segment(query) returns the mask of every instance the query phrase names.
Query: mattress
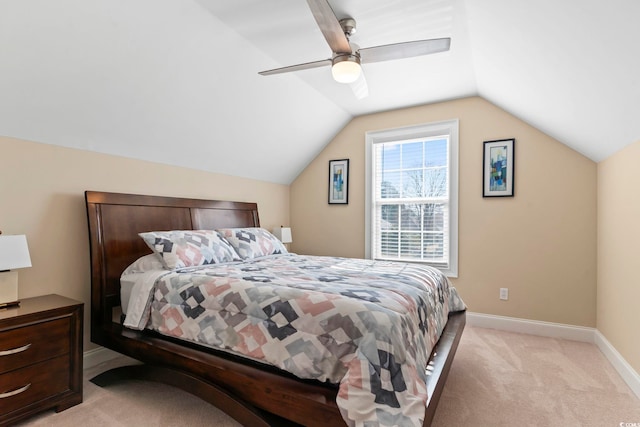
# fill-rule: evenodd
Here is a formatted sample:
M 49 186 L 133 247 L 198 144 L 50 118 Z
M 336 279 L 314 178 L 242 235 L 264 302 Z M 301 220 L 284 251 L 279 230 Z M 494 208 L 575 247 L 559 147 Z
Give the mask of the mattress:
M 237 262 L 196 267 L 173 271 L 161 270 L 145 272 L 132 281 L 125 325 L 135 329 L 149 328 L 165 335 L 228 351 L 281 368 L 299 377 L 339 384 L 337 403 L 345 422 L 351 426 L 422 426 L 426 402 L 426 369 L 429 356 L 446 323 L 449 312 L 464 310 L 465 306 L 455 289 L 440 271 L 423 265 L 354 259 L 284 254 Z

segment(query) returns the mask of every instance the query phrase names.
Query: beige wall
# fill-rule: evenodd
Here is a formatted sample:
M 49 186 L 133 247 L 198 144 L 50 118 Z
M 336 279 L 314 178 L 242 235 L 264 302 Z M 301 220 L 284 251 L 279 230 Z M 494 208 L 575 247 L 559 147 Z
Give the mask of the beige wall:
M 640 301 L 640 286 L 638 264 L 640 253 L 640 192 L 637 187 L 640 182 L 640 140 L 598 164 L 598 257 L 597 328 L 635 370 L 640 373 L 640 329 L 638 301 Z
M 348 124 L 291 185 L 291 224 L 293 232 L 292 250 L 301 253 L 355 257 L 364 257 L 365 132 L 458 118 L 460 139 L 459 212 L 459 277 L 452 280 L 471 310 L 475 312 L 594 327 L 596 322 L 596 164 L 590 160 L 481 98 L 469 98 L 358 117 Z M 511 137 L 516 138 L 515 161 L 515 198 L 483 199 L 481 186 L 483 141 Z M 327 205 L 328 160 L 350 158 L 349 205 Z M 499 287 L 509 287 L 510 301 L 499 301 Z
M 270 229 L 275 226 L 289 223 L 289 186 L 280 185 L 187 169 L 3 137 L 0 137 L 0 151 L 4 160 L 0 172 L 0 229 L 6 234 L 27 234 L 33 268 L 19 270 L 19 298 L 56 293 L 85 302 L 85 348 L 89 348 L 88 327 L 90 300 L 90 272 L 87 224 L 83 191 L 90 190 L 257 202 L 262 226 Z
M 640 197 L 635 184 L 640 181 L 640 140 L 598 165 L 480 98 L 470 98 L 354 118 L 301 174 L 290 187 L 275 184 L 1 137 L 0 145 L 5 161 L 0 171 L 0 229 L 6 234 L 27 234 L 33 267 L 19 271 L 21 298 L 54 292 L 86 302 L 85 320 L 88 321 L 90 294 L 88 240 L 83 191 L 94 190 L 258 202 L 263 227 L 292 224 L 294 236 L 292 250 L 302 253 L 363 257 L 364 253 L 364 133 L 370 131 L 456 118 L 460 119 L 460 229 L 459 278 L 452 279 L 472 311 L 586 326 L 596 326 L 608 339 L 636 371 L 640 371 L 640 341 L 635 304 L 640 298 L 635 267 L 640 239 Z M 510 137 L 516 137 L 516 197 L 501 199 L 481 198 L 482 141 Z M 350 158 L 350 202 L 348 206 L 327 205 L 328 160 Z M 510 301 L 497 300 L 499 287 L 510 287 Z M 596 270 L 596 211 L 598 217 Z M 92 348 L 86 335 L 85 347 Z

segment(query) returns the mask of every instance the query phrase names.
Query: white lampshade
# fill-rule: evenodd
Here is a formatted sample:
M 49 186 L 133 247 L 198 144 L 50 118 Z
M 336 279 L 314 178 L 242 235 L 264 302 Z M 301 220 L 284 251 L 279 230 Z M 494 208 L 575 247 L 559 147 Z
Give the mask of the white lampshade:
M 352 83 L 359 79 L 362 70 L 357 58 L 353 55 L 349 55 L 347 56 L 342 56 L 334 58 L 332 68 L 332 75 L 335 80 L 340 83 Z
M 26 238 L 26 235 L 0 235 L 0 271 L 23 268 L 32 266 Z
M 0 308 L 11 307 L 19 304 L 18 297 L 18 272 L 13 270 L 27 267 L 31 267 L 31 262 L 26 237 L 25 235 L 0 235 Z
M 292 241 L 292 235 L 291 228 L 287 227 L 278 227 L 273 229 L 273 234 L 283 243 L 291 243 Z

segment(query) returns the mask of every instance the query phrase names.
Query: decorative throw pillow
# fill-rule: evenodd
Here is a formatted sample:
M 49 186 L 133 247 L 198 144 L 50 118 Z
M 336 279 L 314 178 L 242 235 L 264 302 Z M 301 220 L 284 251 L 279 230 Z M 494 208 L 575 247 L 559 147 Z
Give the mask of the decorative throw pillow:
M 232 246 L 217 233 L 211 230 L 175 230 L 169 231 L 139 233 L 151 250 L 159 256 L 164 268 L 172 270 L 180 268 L 227 262 L 238 260 L 238 256 Z
M 282 242 L 276 238 L 273 234 L 262 228 L 255 227 L 251 228 L 238 228 L 216 229 L 233 247 L 238 255 L 243 259 L 250 259 L 262 256 L 277 254 L 284 254 L 288 253 Z

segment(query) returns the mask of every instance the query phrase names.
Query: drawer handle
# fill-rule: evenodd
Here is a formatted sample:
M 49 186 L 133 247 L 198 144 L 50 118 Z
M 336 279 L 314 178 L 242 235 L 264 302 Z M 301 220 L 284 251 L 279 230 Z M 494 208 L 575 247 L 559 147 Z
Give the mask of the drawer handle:
M 27 350 L 31 345 L 31 343 L 21 347 L 13 349 L 0 351 L 0 356 L 6 356 L 22 352 Z
M 18 389 L 8 392 L 0 394 L 0 399 L 5 398 L 7 398 L 21 393 L 26 391 L 31 385 L 31 383 L 28 384 Z

